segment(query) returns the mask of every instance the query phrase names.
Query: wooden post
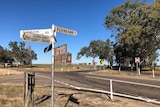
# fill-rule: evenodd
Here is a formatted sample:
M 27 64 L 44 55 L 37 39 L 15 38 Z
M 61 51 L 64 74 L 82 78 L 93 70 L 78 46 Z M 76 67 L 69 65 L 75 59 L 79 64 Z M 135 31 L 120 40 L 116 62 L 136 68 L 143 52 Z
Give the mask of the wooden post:
M 33 95 L 35 84 L 35 73 L 33 72 L 25 72 L 24 75 L 25 79 L 24 77 L 24 107 L 33 107 Z
M 26 104 L 25 100 L 26 102 L 26 72 L 24 72 L 24 86 L 23 95 L 24 107 L 25 107 L 25 102 Z

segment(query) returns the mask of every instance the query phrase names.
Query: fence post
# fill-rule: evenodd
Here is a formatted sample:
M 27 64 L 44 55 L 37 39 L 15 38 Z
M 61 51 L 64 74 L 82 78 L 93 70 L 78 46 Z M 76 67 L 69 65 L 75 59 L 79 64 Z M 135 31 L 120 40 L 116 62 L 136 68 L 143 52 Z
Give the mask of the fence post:
M 110 80 L 110 95 L 111 101 L 113 98 L 113 89 L 112 84 L 112 80 Z
M 24 73 L 24 86 L 23 95 L 24 107 L 27 107 L 25 106 L 26 104 L 26 96 L 27 90 L 26 86 L 27 84 L 25 83 L 29 82 L 26 80 L 29 80 L 25 78 L 29 78 L 25 76 L 27 76 L 25 71 Z
M 24 75 L 24 107 L 33 107 L 33 95 L 35 84 L 35 73 L 33 72 L 25 72 Z

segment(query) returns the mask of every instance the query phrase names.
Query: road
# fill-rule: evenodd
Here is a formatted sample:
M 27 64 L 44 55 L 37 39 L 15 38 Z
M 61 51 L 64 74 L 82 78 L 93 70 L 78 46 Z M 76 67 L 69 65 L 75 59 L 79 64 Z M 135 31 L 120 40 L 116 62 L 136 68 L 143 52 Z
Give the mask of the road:
M 113 81 L 113 92 L 130 95 L 143 97 L 144 98 L 157 99 L 155 100 L 160 101 L 160 80 L 154 79 L 143 79 L 139 78 L 125 77 L 110 75 L 97 75 L 89 74 L 86 72 L 55 72 L 55 80 L 61 82 L 59 83 L 55 82 L 55 84 L 58 84 L 64 87 L 65 83 L 69 86 L 70 85 L 78 87 L 82 87 L 87 88 L 104 90 L 105 91 L 109 91 L 109 79 L 112 79 Z M 36 85 L 50 86 L 51 84 L 51 79 L 50 81 L 51 76 L 51 72 L 36 72 Z M 18 74 L 20 75 L 13 75 L 0 77 L 0 83 L 19 84 L 23 84 L 23 74 Z M 149 86 L 144 86 L 144 85 L 148 85 Z M 130 84 L 131 83 L 133 84 Z
M 128 77 L 124 77 L 109 75 L 111 76 L 103 75 L 93 75 L 86 73 L 78 72 L 80 73 L 75 72 L 71 72 L 67 73 L 63 72 L 64 73 L 56 73 L 55 79 L 61 81 L 65 82 L 72 85 L 79 87 L 82 87 L 94 89 L 98 89 L 102 90 L 109 91 L 110 87 L 109 86 L 109 79 L 112 79 L 113 81 L 113 92 L 125 94 L 129 95 L 138 96 L 145 98 L 156 99 L 159 101 L 160 101 L 160 81 L 158 80 L 152 80 L 132 78 Z M 143 86 L 146 85 L 148 86 Z M 130 84 L 131 83 L 133 84 Z

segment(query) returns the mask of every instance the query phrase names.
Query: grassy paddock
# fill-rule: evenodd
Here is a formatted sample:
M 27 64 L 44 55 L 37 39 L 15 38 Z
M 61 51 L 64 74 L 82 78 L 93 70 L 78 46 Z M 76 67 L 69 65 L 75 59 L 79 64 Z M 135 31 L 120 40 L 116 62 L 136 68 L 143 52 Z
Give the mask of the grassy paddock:
M 94 70 L 94 66 L 80 65 L 65 64 L 62 64 L 58 65 L 54 65 L 55 72 L 56 71 L 77 71 L 82 70 L 80 71 L 85 70 Z M 21 70 L 25 70 L 40 71 L 51 71 L 51 69 L 52 65 L 50 64 L 33 64 L 32 68 L 31 66 L 26 66 L 22 68 L 23 67 L 18 68 L 14 67 L 14 69 Z
M 66 105 L 67 105 L 66 107 L 107 107 L 139 107 L 137 106 L 144 107 L 159 107 L 159 105 L 155 105 L 150 103 L 143 102 L 125 98 L 119 97 L 114 96 L 114 98 L 112 102 L 107 95 L 102 93 L 94 93 L 83 91 L 74 90 L 72 89 L 63 87 L 55 86 L 54 91 L 54 106 L 57 107 L 63 107 Z M 0 107 L 23 107 L 23 86 L 13 85 L 0 85 Z M 50 107 L 51 105 L 51 91 L 50 87 L 35 87 L 34 96 L 34 107 Z M 79 103 L 79 105 L 76 104 L 70 101 L 68 103 L 69 96 L 60 96 L 60 94 L 65 94 L 70 95 L 68 94 L 73 94 L 73 97 L 76 98 Z
M 22 86 L 8 85 L 0 85 L 0 107 L 23 107 L 23 98 L 22 100 L 23 96 L 23 90 Z

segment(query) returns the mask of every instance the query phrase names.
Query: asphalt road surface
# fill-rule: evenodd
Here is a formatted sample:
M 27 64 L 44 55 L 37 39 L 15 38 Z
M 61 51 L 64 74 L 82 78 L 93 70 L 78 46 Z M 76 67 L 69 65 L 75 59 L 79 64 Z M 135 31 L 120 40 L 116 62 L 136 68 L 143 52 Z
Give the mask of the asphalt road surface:
M 124 94 L 131 95 L 139 97 L 154 99 L 160 101 L 160 80 L 156 80 L 150 79 L 151 80 L 145 79 L 141 79 L 126 77 L 115 76 L 99 75 L 90 75 L 86 73 L 78 72 L 80 73 L 74 72 L 70 72 L 66 73 L 64 72 L 62 73 L 56 73 L 55 79 L 78 87 L 82 87 L 94 89 L 98 89 L 106 91 L 109 91 L 110 89 L 109 85 L 110 81 L 108 80 L 112 79 L 113 81 L 113 92 Z
M 59 81 L 59 83 L 55 82 L 55 84 L 59 84 L 59 85 L 63 86 L 66 84 L 72 85 L 77 87 L 81 87 L 94 89 L 98 89 L 106 91 L 109 91 L 110 87 L 109 86 L 109 79 L 112 79 L 113 81 L 113 92 L 130 95 L 137 96 L 145 98 L 155 99 L 158 101 L 160 101 L 160 80 L 156 79 L 145 79 L 137 78 L 125 77 L 109 75 L 95 75 L 89 74 L 86 72 L 55 72 L 55 80 L 58 81 Z M 51 72 L 44 72 L 38 71 L 40 72 L 36 72 L 36 85 L 49 86 L 51 86 Z M 3 84 L 23 84 L 24 75 L 22 74 L 17 74 L 19 75 L 14 75 L 4 76 L 0 77 L 0 83 Z

